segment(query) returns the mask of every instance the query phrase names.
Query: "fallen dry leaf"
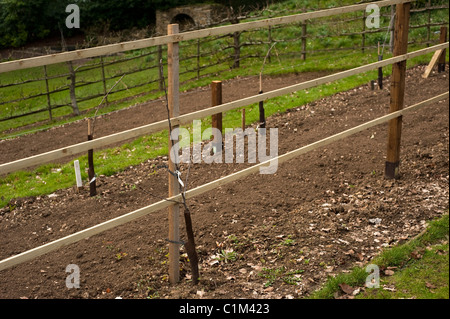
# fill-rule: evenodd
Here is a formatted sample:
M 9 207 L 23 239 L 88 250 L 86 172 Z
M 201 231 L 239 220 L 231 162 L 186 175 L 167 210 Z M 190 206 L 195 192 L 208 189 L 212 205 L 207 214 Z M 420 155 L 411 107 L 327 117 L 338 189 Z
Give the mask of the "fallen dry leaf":
M 396 289 L 393 285 L 392 287 L 384 285 L 383 285 L 383 290 L 392 291 L 390 292 L 395 292 L 396 290 Z
M 394 271 L 389 269 L 388 269 L 384 271 L 384 273 L 386 276 L 390 276 L 394 275 Z
M 271 292 L 275 289 L 273 287 L 269 287 L 265 289 L 264 288 L 264 292 L 269 293 L 267 292 Z
M 414 251 L 409 255 L 414 259 L 420 259 L 424 256 L 423 255 L 416 251 Z
M 426 287 L 430 289 L 435 289 L 438 288 L 434 285 L 428 282 L 426 282 Z
M 344 283 L 340 284 L 339 285 L 339 286 L 343 292 L 349 295 L 352 295 L 355 289 L 355 288 L 352 287 Z

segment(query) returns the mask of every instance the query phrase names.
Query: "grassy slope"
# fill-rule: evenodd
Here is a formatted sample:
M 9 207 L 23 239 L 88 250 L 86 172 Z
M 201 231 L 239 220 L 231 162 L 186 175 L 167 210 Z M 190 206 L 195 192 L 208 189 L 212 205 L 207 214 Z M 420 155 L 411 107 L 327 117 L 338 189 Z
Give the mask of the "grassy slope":
M 409 242 L 386 250 L 369 263 L 377 265 L 381 269 L 389 267 L 397 267 L 393 276 L 382 276 L 380 282 L 380 288 L 366 288 L 364 292 L 356 296 L 357 299 L 394 299 L 403 298 L 428 299 L 449 298 L 449 249 L 448 245 L 449 231 L 449 215 L 447 214 L 439 219 L 432 221 L 425 232 Z M 353 287 L 363 287 L 368 275 L 364 268 L 356 267 L 350 274 L 342 274 L 328 280 L 322 288 L 309 297 L 313 299 L 331 299 L 340 289 L 339 285 L 344 283 Z M 387 287 L 392 289 L 384 289 Z

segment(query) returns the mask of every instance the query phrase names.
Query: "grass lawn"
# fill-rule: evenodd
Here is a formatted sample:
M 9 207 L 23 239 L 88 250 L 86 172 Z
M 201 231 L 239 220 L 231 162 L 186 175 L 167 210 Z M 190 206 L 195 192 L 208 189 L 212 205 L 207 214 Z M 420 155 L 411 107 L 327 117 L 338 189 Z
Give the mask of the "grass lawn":
M 381 270 L 380 288 L 365 288 L 363 292 L 357 295 L 355 299 L 398 299 L 402 298 L 421 299 L 449 299 L 449 217 L 448 213 L 439 219 L 430 222 L 426 231 L 414 239 L 404 244 L 393 247 L 384 251 L 369 263 L 377 265 L 381 269 L 393 269 L 393 276 L 384 276 Z M 310 296 L 311 299 L 332 299 L 340 289 L 340 284 L 346 284 L 353 287 L 364 287 L 368 274 L 364 268 L 356 267 L 351 273 L 339 275 L 333 278 L 329 278 L 323 287 Z

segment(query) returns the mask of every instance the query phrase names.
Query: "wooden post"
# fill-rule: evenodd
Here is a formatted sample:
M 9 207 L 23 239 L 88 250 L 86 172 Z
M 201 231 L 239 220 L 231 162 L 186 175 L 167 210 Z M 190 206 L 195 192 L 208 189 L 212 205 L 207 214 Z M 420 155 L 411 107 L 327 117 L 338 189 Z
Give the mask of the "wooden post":
M 46 87 L 47 102 L 48 106 L 49 118 L 51 122 L 52 120 L 52 114 L 51 101 L 50 97 L 49 84 L 48 79 L 47 68 L 45 64 L 44 67 L 44 72 Z
M 72 61 L 67 62 L 67 63 L 70 75 L 69 78 L 70 82 L 69 86 L 71 102 L 74 115 L 80 115 L 80 113 L 77 102 L 75 90 L 76 86 L 76 74 L 73 68 L 73 64 Z
M 89 149 L 91 150 L 88 150 L 88 163 L 89 167 L 88 172 L 89 179 L 90 195 L 92 197 L 97 195 L 96 188 L 96 184 L 95 173 L 93 155 L 93 149 Z M 92 122 L 90 118 L 88 120 L 88 141 L 93 140 L 92 126 Z
M 180 233 L 179 229 L 180 223 L 179 219 L 180 211 L 179 205 L 177 204 L 169 206 L 169 280 L 171 284 L 179 283 L 180 274 L 179 270 L 180 242 Z M 170 118 L 179 116 L 179 42 L 168 43 L 168 100 L 169 114 Z M 169 189 L 169 197 L 178 195 L 180 192 L 178 181 L 176 177 L 169 173 L 168 175 Z M 168 35 L 171 35 L 179 33 L 179 24 L 170 24 L 168 27 Z M 175 172 L 176 166 L 172 159 L 169 157 L 168 165 L 170 172 Z M 172 145 L 179 141 L 175 140 L 172 141 L 170 136 L 171 132 L 169 132 L 169 156 L 172 148 Z M 172 130 L 176 128 L 178 126 L 173 126 Z
M 102 77 L 104 91 L 105 101 L 107 105 L 108 103 L 108 94 L 106 84 L 105 70 L 104 65 L 104 61 L 103 56 L 100 57 L 101 61 Z
M 438 66 L 438 73 L 445 72 L 446 64 L 446 49 L 444 49 L 439 59 Z M 441 44 L 447 42 L 447 27 L 443 26 L 441 26 L 440 33 L 440 42 Z
M 426 8 L 427 8 L 428 17 L 427 28 L 427 47 L 431 46 L 430 45 L 431 35 L 431 9 L 430 11 L 431 5 L 431 0 L 428 0 Z
M 260 101 L 259 104 L 259 126 L 260 128 L 264 128 L 266 127 L 265 112 L 264 105 L 264 101 Z M 260 75 L 260 87 L 259 94 L 263 94 L 262 79 L 262 72 Z
M 215 106 L 223 104 L 222 103 L 222 82 L 220 81 L 213 81 L 211 84 L 211 95 L 212 97 L 211 106 Z M 215 128 L 219 130 L 223 137 L 223 122 L 222 117 L 223 117 L 222 113 L 220 113 L 212 115 L 212 128 Z M 222 150 L 223 148 L 223 141 L 221 141 L 221 145 L 213 145 L 216 150 L 220 147 Z
M 389 42 L 390 52 L 393 53 L 394 51 L 394 39 L 395 21 L 396 17 L 395 16 L 395 7 L 393 4 L 391 7 L 391 20 L 389 28 L 390 28 L 389 33 L 390 31 L 390 44 Z
M 261 128 L 265 128 L 266 126 L 265 111 L 264 107 L 264 103 L 265 102 L 261 101 L 259 103 L 259 127 Z M 259 93 L 259 94 L 263 94 L 263 93 L 262 89 Z
M 306 60 L 306 54 L 307 36 L 307 24 L 305 20 L 302 24 L 302 47 L 301 58 L 303 61 Z
M 400 147 L 402 126 L 402 116 L 389 121 L 388 142 L 387 155 L 385 169 L 385 177 L 388 179 L 399 178 Z M 410 18 L 410 3 L 405 3 L 403 4 L 398 4 L 396 8 L 396 19 L 394 35 L 394 56 L 402 55 L 407 53 L 409 24 Z M 403 109 L 405 92 L 406 60 L 401 62 L 393 64 L 391 80 L 390 103 L 390 113 Z
M 378 67 L 378 86 L 380 90 L 383 89 L 383 70 L 381 66 L 379 69 Z M 382 61 L 383 59 L 383 55 L 381 55 L 380 50 L 380 42 L 378 42 L 378 61 Z
M 200 58 L 201 52 L 200 43 L 200 39 L 197 39 L 197 80 L 201 79 L 200 78 Z
M 272 46 L 273 39 L 272 38 L 272 26 L 269 26 L 268 29 L 268 39 L 269 47 L 268 45 L 269 49 L 268 56 L 269 63 L 271 63 L 271 54 L 270 49 Z
M 365 51 L 366 35 L 366 12 L 364 9 L 363 16 L 363 21 L 362 38 L 362 53 L 366 52 Z
M 163 80 L 164 82 L 164 76 L 162 68 L 160 67 L 158 67 L 159 81 L 159 90 L 162 91 L 164 90 L 164 85 Z M 160 45 L 158 45 L 158 60 L 157 62 L 159 66 L 160 66 L 160 61 L 161 63 L 163 57 L 162 50 L 162 46 Z
M 242 113 L 241 112 L 242 116 L 241 118 L 242 120 L 242 130 L 245 131 L 246 123 L 246 113 L 245 115 L 246 111 L 244 107 L 241 111 Z
M 234 63 L 232 68 L 239 68 L 240 66 L 240 59 L 241 51 L 240 40 L 240 36 L 241 32 L 235 32 L 233 33 L 234 49 Z

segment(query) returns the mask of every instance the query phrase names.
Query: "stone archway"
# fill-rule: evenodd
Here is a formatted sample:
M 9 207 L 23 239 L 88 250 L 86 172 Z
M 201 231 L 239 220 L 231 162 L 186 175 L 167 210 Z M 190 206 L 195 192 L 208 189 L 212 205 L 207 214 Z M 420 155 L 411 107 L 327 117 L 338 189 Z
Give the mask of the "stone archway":
M 179 28 L 180 32 L 182 32 L 195 29 L 196 25 L 196 23 L 194 19 L 189 15 L 182 13 L 180 13 L 171 19 L 170 24 L 179 24 Z
M 195 5 L 178 7 L 163 11 L 158 10 L 156 13 L 156 30 L 158 35 L 167 35 L 167 25 L 174 23 L 178 23 L 180 26 L 180 32 L 181 32 L 195 28 L 205 28 L 226 18 L 227 16 L 227 12 L 222 5 L 214 4 L 208 4 L 204 5 Z

